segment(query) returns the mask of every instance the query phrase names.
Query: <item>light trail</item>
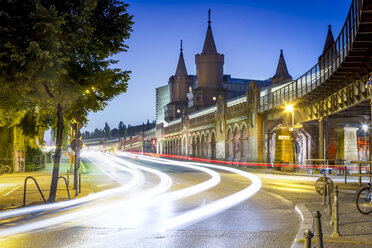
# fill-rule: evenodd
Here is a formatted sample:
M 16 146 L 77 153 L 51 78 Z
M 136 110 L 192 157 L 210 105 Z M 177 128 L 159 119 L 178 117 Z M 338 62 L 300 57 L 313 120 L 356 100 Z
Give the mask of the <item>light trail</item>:
M 0 230 L 0 237 L 3 237 L 16 234 L 27 232 L 52 226 L 94 214 L 101 213 L 105 213 L 119 206 L 123 207 L 126 203 L 127 205 L 139 202 L 144 199 L 148 199 L 168 190 L 172 184 L 172 181 L 168 175 L 159 171 L 141 166 L 136 165 L 128 161 L 121 161 L 121 163 L 131 168 L 139 167 L 140 169 L 156 175 L 160 177 L 160 183 L 156 186 L 148 190 L 144 193 L 129 200 L 114 204 L 108 204 L 101 206 L 97 206 L 74 211 L 74 212 L 51 218 L 26 224 L 20 226 L 8 227 L 4 230 Z M 143 177 L 137 175 L 136 180 L 132 180 L 124 186 L 104 191 L 87 196 L 94 196 L 99 195 L 108 196 L 107 191 L 118 193 L 122 193 L 134 188 L 142 182 Z M 104 154 L 96 154 L 93 156 L 100 159 L 104 159 L 105 162 L 118 169 L 133 172 L 133 170 L 120 166 L 113 162 L 111 158 Z M 64 202 L 60 202 L 66 205 L 72 201 L 68 201 Z M 47 205 L 37 206 L 38 207 L 43 207 L 44 210 Z M 24 211 L 23 215 L 31 212 Z M 76 199 L 76 200 L 80 200 L 86 197 Z M 105 192 L 107 194 L 99 194 Z M 26 209 L 19 209 L 22 210 L 28 210 Z M 12 216 L 14 217 L 14 212 Z
M 173 161 L 165 160 L 158 161 L 151 158 L 152 157 L 141 156 L 141 160 L 158 163 L 171 165 L 201 171 L 205 173 L 210 175 L 211 177 L 210 179 L 199 184 L 194 185 L 189 187 L 178 190 L 161 195 L 157 200 L 160 201 L 165 201 L 163 200 L 172 201 L 177 200 L 197 194 L 207 190 L 219 184 L 221 180 L 220 175 L 216 172 L 212 170 L 198 166 L 190 165 L 184 162 Z M 117 154 L 128 157 L 135 158 L 136 155 L 120 152 L 117 153 Z M 124 160 L 116 160 L 119 162 Z
M 262 185 L 261 180 L 256 176 L 250 173 L 239 170 L 234 168 L 216 165 L 209 164 L 205 164 L 193 162 L 181 162 L 184 163 L 188 163 L 189 165 L 193 165 L 201 167 L 207 167 L 215 169 L 222 170 L 234 173 L 244 177 L 248 179 L 252 182 L 251 185 L 244 189 L 228 196 L 207 204 L 201 207 L 191 210 L 172 218 L 165 223 L 161 228 L 163 231 L 191 224 L 202 220 L 219 213 L 240 203 L 249 198 L 259 191 Z M 170 163 L 167 160 L 160 158 L 145 157 L 148 161 Z M 141 160 L 145 156 L 137 155 Z M 172 163 L 181 163 L 176 161 L 172 161 Z
M 132 207 L 138 204 L 148 207 L 153 204 L 159 204 L 180 199 L 205 191 L 219 184 L 221 180 L 220 175 L 214 169 L 229 171 L 240 175 L 250 180 L 252 184 L 246 188 L 238 192 L 205 205 L 167 219 L 149 229 L 158 230 L 159 226 L 162 230 L 166 230 L 182 226 L 196 222 L 223 211 L 247 199 L 258 191 L 261 186 L 261 182 L 255 175 L 232 168 L 221 166 L 201 164 L 202 163 L 173 161 L 136 155 L 137 157 L 146 161 L 183 167 L 195 170 L 201 171 L 211 176 L 208 180 L 196 185 L 166 193 L 172 185 L 172 181 L 170 177 L 164 173 L 154 169 L 132 163 L 128 161 L 115 157 L 100 153 L 90 154 L 90 159 L 107 163 L 108 168 L 114 168 L 132 173 L 133 177 L 137 177 L 137 182 L 131 186 L 131 190 L 143 183 L 143 174 L 138 171 L 139 170 L 147 172 L 156 175 L 160 180 L 158 185 L 132 197 L 126 200 L 120 200 L 114 203 L 110 203 L 98 206 L 93 206 L 55 217 L 50 218 L 16 227 L 11 227 L 0 231 L 0 237 L 36 230 L 52 226 L 87 216 L 100 213 L 109 213 L 115 208 L 122 211 L 128 207 Z M 114 176 L 117 180 L 122 181 L 116 176 Z M 91 196 L 103 193 L 99 192 Z M 72 201 L 84 199 L 80 198 Z M 45 207 L 46 205 L 37 207 Z M 116 188 L 111 190 L 118 190 Z M 56 203 L 59 204 L 66 202 Z
M 137 171 L 122 166 L 118 166 L 118 165 L 111 161 L 105 161 L 105 163 L 118 169 L 131 174 L 133 178 L 127 182 L 123 185 L 119 187 L 106 190 L 83 197 L 67 201 L 51 203 L 44 205 L 40 205 L 5 211 L 0 213 L 0 220 L 18 216 L 28 214 L 45 211 L 70 207 L 81 204 L 100 199 L 103 199 L 117 194 L 126 192 L 142 184 L 144 179 L 142 174 Z

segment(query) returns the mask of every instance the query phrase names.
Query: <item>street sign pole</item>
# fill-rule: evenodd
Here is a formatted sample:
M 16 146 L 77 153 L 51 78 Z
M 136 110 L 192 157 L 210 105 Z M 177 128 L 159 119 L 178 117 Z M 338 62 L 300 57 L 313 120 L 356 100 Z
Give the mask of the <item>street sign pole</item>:
M 75 152 L 74 171 L 74 182 L 73 189 L 76 190 L 76 194 L 77 194 L 78 182 L 78 178 L 79 160 L 79 152 L 82 148 L 83 145 L 81 139 L 80 141 L 79 127 L 77 123 L 75 123 L 73 127 L 75 130 L 75 138 L 71 143 L 71 149 Z
M 75 151 L 75 155 L 74 172 L 74 187 L 73 189 L 77 190 L 78 178 L 78 165 L 79 157 L 78 159 L 79 153 L 79 152 L 76 148 Z M 75 140 L 79 139 L 78 138 L 78 134 L 79 130 L 78 128 L 78 124 L 76 124 L 75 135 Z M 76 192 L 77 194 L 77 191 Z

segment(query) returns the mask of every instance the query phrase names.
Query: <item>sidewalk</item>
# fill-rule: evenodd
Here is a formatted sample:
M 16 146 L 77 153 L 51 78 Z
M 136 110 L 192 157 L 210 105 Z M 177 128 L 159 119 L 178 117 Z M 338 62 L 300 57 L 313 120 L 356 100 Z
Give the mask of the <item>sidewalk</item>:
M 31 176 L 36 179 L 46 200 L 48 199 L 52 174 L 53 163 L 47 163 L 46 168 L 38 171 L 23 173 L 18 173 L 4 174 L 0 175 L 0 211 L 21 207 L 23 206 L 24 182 L 26 177 Z M 82 197 L 95 192 L 100 191 L 113 186 L 113 184 L 107 183 L 108 176 L 103 174 L 93 165 L 89 163 L 81 163 L 79 173 L 82 173 L 81 178 L 81 194 L 80 192 L 76 198 L 73 188 L 73 175 L 67 176 L 67 170 L 73 169 L 73 166 L 71 169 L 67 157 L 62 157 L 59 171 L 59 175 L 65 177 L 69 182 L 69 190 L 71 199 Z M 29 178 L 27 182 L 26 202 L 26 206 L 44 204 L 43 200 L 33 180 Z M 63 179 L 59 179 L 56 197 L 56 201 L 63 201 L 68 199 L 65 182 Z M 102 181 L 106 182 L 104 187 L 99 187 Z
M 316 210 L 320 211 L 322 224 L 324 247 L 361 248 L 372 247 L 372 214 L 368 215 L 363 215 L 357 210 L 355 201 L 357 193 L 361 188 L 366 186 L 366 182 L 370 181 L 365 179 L 362 187 L 358 187 L 356 178 L 348 178 L 349 183 L 345 184 L 343 176 L 336 176 L 332 175 L 330 176 L 339 189 L 339 196 L 338 200 L 339 206 L 339 237 L 333 237 L 334 230 L 334 226 L 330 224 L 331 216 L 328 212 L 328 205 L 322 205 L 322 196 L 320 195 L 311 202 L 306 202 L 296 205 L 296 209 L 303 218 L 301 229 L 299 231 L 294 244 L 291 248 L 297 248 L 304 247 L 304 239 L 303 234 L 306 229 L 310 229 L 315 235 L 315 223 L 313 215 Z M 301 173 L 282 172 L 274 170 L 258 169 L 258 171 L 279 174 L 322 177 L 322 175 L 313 175 Z M 317 241 L 315 237 L 312 240 L 312 247 L 317 247 Z M 331 197 L 332 205 L 334 201 L 334 195 L 332 192 Z

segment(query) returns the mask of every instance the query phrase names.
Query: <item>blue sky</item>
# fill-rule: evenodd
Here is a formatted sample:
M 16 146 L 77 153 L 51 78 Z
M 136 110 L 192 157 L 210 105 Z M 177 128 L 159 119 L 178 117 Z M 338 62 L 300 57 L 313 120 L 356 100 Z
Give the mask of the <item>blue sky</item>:
M 155 119 L 155 88 L 167 84 L 169 77 L 175 73 L 179 52 L 179 43 L 183 38 L 185 63 L 189 74 L 195 74 L 195 54 L 201 52 L 207 27 L 208 9 L 212 9 L 212 28 L 218 52 L 225 54 L 224 73 L 237 77 L 253 79 L 266 79 L 274 76 L 281 48 L 283 49 L 289 72 L 293 78 L 297 78 L 317 63 L 317 59 L 322 51 L 329 23 L 336 39 L 344 23 L 352 0 L 316 0 L 306 1 L 250 0 L 230 1 L 226 0 L 210 1 L 190 0 L 186 1 L 168 0 L 153 1 L 147 0 L 133 0 L 129 2 L 128 12 L 134 15 L 134 23 L 132 36 L 127 42 L 129 49 L 126 53 L 119 54 L 114 58 L 120 60 L 116 67 L 132 71 L 127 92 L 117 97 L 102 111 L 88 115 L 89 122 L 83 130 L 92 131 L 96 128 L 103 128 L 105 121 L 113 128 L 118 126 L 119 121 L 132 125 Z

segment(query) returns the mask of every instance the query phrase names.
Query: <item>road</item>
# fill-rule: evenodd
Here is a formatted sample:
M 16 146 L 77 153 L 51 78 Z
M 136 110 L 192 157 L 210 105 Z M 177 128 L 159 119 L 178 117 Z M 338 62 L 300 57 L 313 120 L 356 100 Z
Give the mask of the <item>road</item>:
M 17 217 L 2 220 L 0 232 L 0 247 L 182 247 L 290 247 L 299 229 L 301 220 L 295 211 L 293 203 L 310 200 L 317 197 L 313 186 L 316 178 L 296 176 L 278 175 L 263 173 L 258 170 L 248 173 L 245 169 L 196 163 L 189 161 L 184 162 L 122 154 L 116 156 L 94 153 L 86 156 L 103 172 L 107 174 L 109 179 L 103 184 L 110 184 L 114 187 L 101 192 L 111 191 L 98 197 L 69 206 L 58 207 L 46 210 L 23 214 Z

